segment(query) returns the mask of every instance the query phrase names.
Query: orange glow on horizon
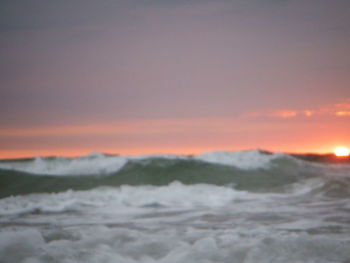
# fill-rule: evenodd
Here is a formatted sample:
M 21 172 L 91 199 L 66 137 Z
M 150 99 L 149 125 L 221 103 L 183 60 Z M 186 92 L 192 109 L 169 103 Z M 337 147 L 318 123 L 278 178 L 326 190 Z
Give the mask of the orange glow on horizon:
M 268 148 L 268 147 L 249 148 L 249 147 L 244 148 L 208 147 L 168 147 L 163 147 L 159 146 L 157 147 L 133 148 L 96 148 L 92 150 L 86 148 L 74 149 L 42 149 L 10 150 L 0 150 L 0 159 L 11 159 L 30 158 L 39 156 L 44 157 L 50 156 L 73 157 L 77 157 L 91 154 L 95 152 L 116 155 L 126 155 L 135 156 L 142 155 L 165 154 L 192 155 L 198 155 L 206 152 L 221 151 L 243 151 L 256 149 L 260 149 L 275 152 L 279 152 L 303 154 L 311 153 L 322 154 L 326 154 L 332 152 L 329 147 L 314 147 L 312 151 L 308 148 L 299 148 L 301 149 L 291 148 L 281 149 L 277 147 Z
M 338 157 L 348 157 L 350 154 L 350 150 L 346 147 L 338 147 L 334 150 L 334 154 Z
M 195 155 L 207 152 L 215 151 L 215 149 L 209 147 L 197 148 L 182 148 L 158 147 L 160 148 L 155 148 L 133 149 L 134 148 L 126 149 L 98 149 L 94 151 L 87 149 L 79 149 L 75 150 L 69 149 L 63 149 L 59 150 L 55 149 L 50 149 L 36 150 L 38 149 L 30 150 L 18 150 L 10 151 L 12 150 L 4 151 L 0 151 L 0 159 L 13 159 L 30 158 L 39 156 L 44 157 L 54 156 L 67 157 L 77 157 L 91 154 L 96 152 L 101 153 L 116 155 L 128 155 L 133 156 L 146 155 L 167 154 L 190 155 Z
M 275 152 L 302 153 L 333 153 L 335 146 L 340 145 L 350 145 L 350 139 L 348 131 L 350 127 L 350 122 L 343 120 L 348 117 L 336 117 L 335 111 L 327 110 L 325 114 L 309 109 L 304 111 L 284 110 L 250 113 L 234 116 L 228 116 L 201 118 L 139 119 L 120 120 L 105 122 L 45 125 L 38 126 L 32 125 L 17 127 L 0 127 L 0 159 L 6 159 L 39 156 L 62 156 L 73 157 L 85 155 L 95 152 L 126 155 L 171 154 L 197 154 L 213 151 L 237 151 L 251 149 L 262 149 Z M 345 111 L 347 104 L 339 108 Z M 330 125 L 323 125 L 326 121 Z

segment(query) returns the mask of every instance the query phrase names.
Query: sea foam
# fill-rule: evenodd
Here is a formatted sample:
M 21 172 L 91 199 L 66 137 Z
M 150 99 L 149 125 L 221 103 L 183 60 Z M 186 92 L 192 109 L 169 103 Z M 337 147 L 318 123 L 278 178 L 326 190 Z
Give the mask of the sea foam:
M 265 168 L 269 167 L 271 160 L 287 155 L 280 153 L 267 154 L 258 150 L 251 150 L 249 151 L 244 151 L 230 152 L 224 151 L 210 152 L 198 155 L 194 157 L 195 159 L 211 163 L 218 164 L 234 166 L 241 169 L 254 169 Z
M 65 158 L 61 157 L 51 158 L 37 157 L 33 160 L 29 161 L 22 161 L 0 162 L 0 169 L 5 169 L 25 172 L 33 174 L 46 175 L 91 175 L 108 174 L 119 170 L 127 163 L 128 159 L 127 157 L 119 156 L 108 156 L 101 154 L 93 154 L 76 158 Z
M 168 185 L 160 187 L 150 186 L 129 186 L 125 185 L 117 188 L 106 187 L 102 187 L 87 191 L 75 191 L 69 190 L 65 192 L 46 194 L 35 194 L 23 196 L 9 197 L 4 199 L 0 199 L 0 216 L 30 213 L 57 213 L 67 211 L 77 211 L 101 207 L 104 209 L 109 206 L 111 210 L 118 211 L 132 207 L 146 207 L 153 206 L 185 208 L 202 207 L 220 207 L 236 200 L 251 200 L 253 195 L 249 195 L 246 191 L 237 191 L 231 188 L 203 184 L 191 185 L 184 185 L 178 182 L 174 182 Z

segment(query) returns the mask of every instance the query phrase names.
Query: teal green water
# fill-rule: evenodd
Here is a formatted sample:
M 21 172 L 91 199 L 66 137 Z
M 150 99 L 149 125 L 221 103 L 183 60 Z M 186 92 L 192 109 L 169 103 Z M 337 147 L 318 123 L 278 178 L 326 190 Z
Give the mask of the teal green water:
M 166 185 L 172 182 L 177 181 L 186 184 L 197 184 L 230 185 L 236 189 L 256 192 L 283 191 L 283 186 L 290 184 L 309 177 L 318 177 L 325 173 L 326 165 L 320 168 L 314 167 L 308 162 L 299 161 L 288 158 L 280 158 L 272 160 L 268 168 L 248 169 L 242 169 L 232 166 L 209 163 L 195 160 L 191 160 L 158 158 L 151 158 L 143 160 L 129 161 L 119 171 L 107 174 L 84 175 L 83 171 L 80 175 L 54 175 L 36 174 L 19 171 L 0 169 L 0 196 L 1 198 L 13 195 L 20 195 L 32 193 L 48 193 L 65 191 L 69 189 L 76 190 L 86 190 L 101 186 L 140 185 L 152 185 L 157 186 Z M 333 182 L 326 177 L 325 180 L 329 180 L 334 187 L 338 184 L 343 185 L 343 191 L 347 191 L 348 182 L 347 178 L 338 178 Z M 34 160 L 27 160 L 28 163 Z

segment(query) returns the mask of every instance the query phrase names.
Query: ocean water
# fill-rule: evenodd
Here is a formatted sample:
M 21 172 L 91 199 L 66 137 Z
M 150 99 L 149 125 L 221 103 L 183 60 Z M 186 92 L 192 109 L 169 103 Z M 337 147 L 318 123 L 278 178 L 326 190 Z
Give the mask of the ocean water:
M 152 262 L 191 263 L 200 262 L 289 263 L 350 263 L 350 161 L 337 162 L 328 156 L 306 155 L 292 155 L 254 150 L 241 152 L 213 152 L 195 156 L 157 155 L 135 157 L 94 154 L 77 158 L 66 158 L 58 157 L 0 161 L 0 263 L 7 263 L 90 263 L 117 263 Z

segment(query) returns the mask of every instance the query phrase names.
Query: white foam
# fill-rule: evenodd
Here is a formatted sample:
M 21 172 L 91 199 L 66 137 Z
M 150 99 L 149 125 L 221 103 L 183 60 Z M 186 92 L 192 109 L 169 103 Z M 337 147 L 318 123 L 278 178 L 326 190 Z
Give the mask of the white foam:
M 110 207 L 110 210 L 120 210 L 125 208 L 136 207 L 156 206 L 189 208 L 198 207 L 218 207 L 223 206 L 237 199 L 251 198 L 252 194 L 242 191 L 238 191 L 230 188 L 211 185 L 200 184 L 194 185 L 184 185 L 178 182 L 175 182 L 169 185 L 160 187 L 152 186 L 122 186 L 118 188 L 98 188 L 86 191 L 74 191 L 70 190 L 62 193 L 42 194 L 35 194 L 23 196 L 19 196 L 0 199 L 0 215 L 22 214 L 35 211 L 51 213 L 83 209 L 103 208 Z
M 254 263 L 258 262 L 265 263 L 277 262 L 294 263 L 298 262 L 317 263 L 324 263 L 347 262 L 349 258 L 349 243 L 331 237 L 291 233 L 277 233 L 270 229 L 261 230 L 257 229 L 249 229 L 218 231 L 213 229 L 205 231 L 185 229 L 179 232 L 174 229 L 166 229 L 150 232 L 133 229 L 110 228 L 102 226 L 93 226 L 80 229 L 68 229 L 63 231 L 71 231 L 71 236 L 58 235 L 58 239 L 44 239 L 47 235 L 44 230 L 16 230 L 0 233 L 0 262 L 12 263 L 16 262 L 25 263 L 43 263 L 47 262 L 78 263 L 88 262 L 93 263 L 134 263 L 138 262 L 153 263 L 182 263 L 186 262 L 197 263 L 231 262 L 244 263 Z M 72 239 L 72 235 L 76 237 Z
M 276 158 L 283 156 L 283 154 L 279 153 L 269 154 L 265 154 L 257 150 L 252 150 L 250 151 L 246 151 L 228 152 L 226 151 L 210 152 L 195 156 L 195 159 L 211 163 L 227 165 L 234 166 L 238 168 L 243 169 L 250 170 L 248 169 L 268 168 L 271 161 Z
M 0 262 L 8 263 L 13 262 L 27 262 L 25 263 L 34 262 L 41 262 L 36 259 L 36 257 L 39 253 L 40 249 L 44 244 L 44 240 L 41 235 L 39 231 L 31 229 L 22 231 L 4 232 L 0 232 Z
M 93 155 L 84 156 L 77 158 L 53 158 L 55 159 L 37 157 L 32 161 L 6 162 L 0 163 L 0 168 L 25 172 L 34 174 L 51 175 L 100 175 L 107 174 L 119 171 L 127 162 L 129 160 L 125 157 L 121 156 L 107 156 L 100 154 L 91 154 Z
M 293 263 L 297 262 L 322 263 L 349 262 L 350 245 L 347 206 L 347 199 L 337 200 L 307 195 L 302 199 L 300 195 L 306 191 L 287 193 L 251 193 L 224 187 L 203 184 L 193 185 L 186 185 L 176 182 L 166 186 L 124 186 L 116 188 L 99 188 L 86 191 L 69 191 L 52 194 L 35 194 L 0 199 L 0 262 L 39 263 L 53 262 L 62 263 L 116 263 L 134 263 L 138 262 L 153 263 L 171 263 L 196 262 L 213 263 L 217 262 L 262 263 L 278 262 Z

